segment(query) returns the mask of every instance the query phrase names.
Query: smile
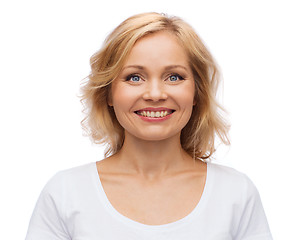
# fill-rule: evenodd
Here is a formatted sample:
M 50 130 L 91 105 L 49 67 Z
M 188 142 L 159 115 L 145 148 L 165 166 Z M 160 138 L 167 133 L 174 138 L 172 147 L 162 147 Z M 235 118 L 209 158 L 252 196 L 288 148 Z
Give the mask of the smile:
M 168 110 L 162 111 L 147 111 L 143 110 L 141 111 L 137 111 L 135 112 L 136 114 L 141 116 L 155 118 L 159 118 L 164 117 L 173 113 L 174 111 L 175 110 L 166 111 Z
M 155 120 L 156 118 L 157 120 L 161 119 L 161 120 L 169 118 L 172 113 L 176 111 L 171 109 L 165 108 L 144 108 L 146 109 L 141 109 L 134 112 L 143 119 L 145 120 L 148 119 L 150 120 L 151 119 Z

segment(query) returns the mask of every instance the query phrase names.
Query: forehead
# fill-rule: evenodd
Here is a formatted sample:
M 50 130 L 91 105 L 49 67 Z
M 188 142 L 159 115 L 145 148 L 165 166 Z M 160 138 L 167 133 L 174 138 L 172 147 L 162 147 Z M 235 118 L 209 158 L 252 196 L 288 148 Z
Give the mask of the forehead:
M 187 55 L 183 47 L 178 40 L 173 34 L 168 32 L 163 31 L 161 32 L 153 33 L 141 38 L 136 42 L 127 58 L 125 65 L 135 64 L 136 65 L 149 65 L 156 66 L 177 65 L 184 65 L 189 68 L 189 63 Z

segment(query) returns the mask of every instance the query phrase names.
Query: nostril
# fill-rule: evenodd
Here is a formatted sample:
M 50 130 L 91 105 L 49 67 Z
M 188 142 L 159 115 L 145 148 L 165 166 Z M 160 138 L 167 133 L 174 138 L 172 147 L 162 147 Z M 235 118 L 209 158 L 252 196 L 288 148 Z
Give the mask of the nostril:
M 156 101 L 163 100 L 167 99 L 167 95 L 163 86 L 162 86 L 158 83 L 152 83 L 154 84 L 149 85 L 147 89 L 144 93 L 143 98 L 146 100 Z
M 143 95 L 145 96 L 143 96 L 145 100 L 151 100 L 155 101 L 164 100 L 168 98 L 166 93 L 160 92 L 153 93 L 153 92 L 151 93 L 147 93 Z

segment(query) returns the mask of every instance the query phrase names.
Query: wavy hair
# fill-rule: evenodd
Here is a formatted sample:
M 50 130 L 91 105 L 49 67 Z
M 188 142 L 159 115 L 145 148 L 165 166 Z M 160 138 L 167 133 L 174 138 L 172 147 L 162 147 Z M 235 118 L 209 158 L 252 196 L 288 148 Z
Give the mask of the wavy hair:
M 180 138 L 182 147 L 190 156 L 204 160 L 209 159 L 215 151 L 215 140 L 217 137 L 225 144 L 230 144 L 228 137 L 229 126 L 223 117 L 224 110 L 219 104 L 216 99 L 216 95 L 220 80 L 218 67 L 210 53 L 192 27 L 180 18 L 157 13 L 143 13 L 131 17 L 127 19 L 114 29 L 106 39 L 101 49 L 90 58 L 91 70 L 86 82 L 81 88 L 82 94 L 81 102 L 83 103 L 85 116 L 82 122 L 83 128 L 95 143 L 107 145 L 105 156 L 112 155 L 118 152 L 122 147 L 124 140 L 124 129 L 119 123 L 112 108 L 108 104 L 108 99 L 110 96 L 110 88 L 113 81 L 120 73 L 123 65 L 134 45 L 140 38 L 153 33 L 161 31 L 167 31 L 173 34 L 182 45 L 187 54 L 194 77 L 195 85 L 195 103 L 191 117 L 187 124 L 182 130 Z

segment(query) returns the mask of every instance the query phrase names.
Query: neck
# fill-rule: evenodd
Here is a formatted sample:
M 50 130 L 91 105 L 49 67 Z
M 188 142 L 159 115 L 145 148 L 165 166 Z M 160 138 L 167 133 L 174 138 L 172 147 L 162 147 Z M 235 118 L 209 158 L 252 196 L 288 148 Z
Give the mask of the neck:
M 180 141 L 180 134 L 177 135 L 170 138 L 159 141 L 148 141 L 137 138 L 129 134 L 126 133 L 124 143 L 120 151 L 116 155 L 119 164 L 125 166 L 125 170 L 135 174 L 139 174 L 145 177 L 150 178 L 156 178 L 168 173 L 179 171 L 185 166 L 189 163 L 192 163 L 193 161 L 187 153 L 182 149 Z

